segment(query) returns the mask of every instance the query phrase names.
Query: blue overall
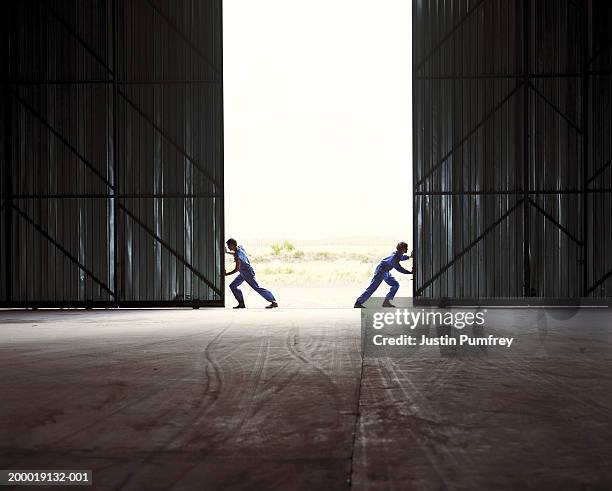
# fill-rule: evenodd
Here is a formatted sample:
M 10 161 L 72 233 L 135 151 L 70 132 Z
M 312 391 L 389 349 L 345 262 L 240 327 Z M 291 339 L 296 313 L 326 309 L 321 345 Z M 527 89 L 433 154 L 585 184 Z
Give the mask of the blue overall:
M 259 286 L 255 278 L 255 273 L 243 248 L 240 245 L 235 253 L 235 257 L 240 260 L 240 268 L 237 276 L 229 285 L 232 292 L 235 297 L 240 304 L 244 304 L 244 299 L 242 291 L 238 288 L 244 281 L 265 299 L 270 302 L 276 301 L 274 295 L 269 291 L 263 287 Z
M 376 268 L 375 272 L 370 284 L 360 297 L 356 301 L 362 305 L 366 300 L 370 298 L 384 280 L 391 288 L 385 298 L 390 301 L 394 298 L 400 286 L 398 281 L 391 275 L 390 271 L 393 269 L 405 274 L 411 274 L 411 272 L 402 267 L 398 262 L 408 260 L 410 256 L 401 253 L 396 251 L 381 261 Z

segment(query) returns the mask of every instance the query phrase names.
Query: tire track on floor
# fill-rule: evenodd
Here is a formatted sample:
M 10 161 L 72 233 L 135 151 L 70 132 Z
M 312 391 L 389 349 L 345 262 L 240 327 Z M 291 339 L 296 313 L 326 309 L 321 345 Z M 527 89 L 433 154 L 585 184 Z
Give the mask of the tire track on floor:
M 443 443 L 433 443 L 440 440 L 437 436 L 447 437 L 438 430 L 442 424 L 441 417 L 437 410 L 431 405 L 420 389 L 411 381 L 409 376 L 402 378 L 398 376 L 394 363 L 388 359 L 381 359 L 381 367 L 387 374 L 387 378 L 392 381 L 401 392 L 404 397 L 400 400 L 391 395 L 393 400 L 409 407 L 413 416 L 426 431 L 417 431 L 407 425 L 406 427 L 418 445 L 424 452 L 432 468 L 445 485 L 449 485 L 448 474 L 440 463 L 440 453 L 444 455 L 448 462 L 456 469 L 463 469 L 470 468 L 474 463 L 468 452 L 462 447 L 458 446 L 454 452 Z M 448 428 L 449 438 L 453 439 L 460 435 L 451 424 L 444 426 Z M 468 483 L 473 489 L 474 485 L 470 473 L 463 473 L 468 479 Z
M 149 452 L 145 458 L 141 459 L 137 468 L 129 472 L 121 481 L 117 487 L 123 488 L 130 483 L 138 471 L 139 467 L 151 463 L 160 454 L 167 450 L 179 439 L 204 417 L 205 413 L 213 406 L 219 397 L 223 383 L 219 368 L 212 359 L 210 352 L 213 345 L 220 340 L 233 324 L 232 320 L 228 325 L 221 329 L 207 344 L 202 353 L 203 357 L 207 362 L 205 370 L 206 380 L 196 405 L 199 409 L 195 416 L 165 442 L 153 451 Z M 205 404 L 211 385 L 212 379 L 215 379 L 220 388 L 215 392 L 215 396 L 209 404 Z M 212 372 L 207 371 L 212 364 Z M 215 377 L 209 377 L 209 373 L 213 373 Z M 175 412 L 174 408 L 169 411 Z

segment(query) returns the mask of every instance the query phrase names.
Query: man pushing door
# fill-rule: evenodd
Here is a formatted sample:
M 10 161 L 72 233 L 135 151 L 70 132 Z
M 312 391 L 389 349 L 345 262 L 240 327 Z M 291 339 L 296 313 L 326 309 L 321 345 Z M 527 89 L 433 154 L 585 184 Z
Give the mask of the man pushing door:
M 233 255 L 235 259 L 235 268 L 229 272 L 225 271 L 224 274 L 228 276 L 238 272 L 238 276 L 229 284 L 230 288 L 239 304 L 233 308 L 238 309 L 245 308 L 244 297 L 242 292 L 239 287 L 244 281 L 265 299 L 271 303 L 265 308 L 276 308 L 278 305 L 273 294 L 268 290 L 258 285 L 255 276 L 255 272 L 252 267 L 243 246 L 238 246 L 236 239 L 231 238 L 226 241 L 227 247 L 226 253 Z
M 400 286 L 398 281 L 389 273 L 393 269 L 405 274 L 413 274 L 413 271 L 408 271 L 400 265 L 400 261 L 408 260 L 411 256 L 406 254 L 408 250 L 408 245 L 404 242 L 399 242 L 396 247 L 396 251 L 387 257 L 381 260 L 376 269 L 370 284 L 360 297 L 356 300 L 354 308 L 364 308 L 363 303 L 370 298 L 383 281 L 391 287 L 383 303 L 383 307 L 395 307 L 391 303 Z

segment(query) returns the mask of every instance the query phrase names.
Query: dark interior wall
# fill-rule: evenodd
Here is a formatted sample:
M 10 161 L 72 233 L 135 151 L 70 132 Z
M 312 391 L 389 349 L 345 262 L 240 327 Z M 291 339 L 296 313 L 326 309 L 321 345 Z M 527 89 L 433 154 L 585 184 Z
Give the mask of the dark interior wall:
M 610 31 L 612 3 L 602 0 L 413 0 L 414 125 L 414 232 L 417 255 L 416 295 L 424 298 L 541 297 L 557 298 L 612 297 L 612 250 L 611 85 L 612 49 Z
M 223 250 L 223 141 L 221 0 L 13 0 L 1 2 L 4 41 L 3 45 L 2 153 L 1 270 L 0 301 L 6 305 L 98 305 L 223 304 L 223 281 L 220 275 Z

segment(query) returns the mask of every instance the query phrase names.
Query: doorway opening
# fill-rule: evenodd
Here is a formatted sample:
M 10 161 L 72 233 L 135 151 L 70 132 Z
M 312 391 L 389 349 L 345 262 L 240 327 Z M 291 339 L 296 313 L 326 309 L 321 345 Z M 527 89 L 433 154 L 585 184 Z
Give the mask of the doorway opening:
M 402 240 L 412 248 L 412 4 L 403 0 L 386 0 L 375 5 L 363 0 L 317 0 L 302 2 L 233 0 L 224 4 L 224 63 L 225 229 L 227 238 L 234 237 L 247 249 L 260 284 L 276 291 L 284 306 L 348 306 L 370 281 L 374 266 Z M 412 276 L 396 274 L 402 286 L 398 295 L 412 296 Z M 244 295 L 252 295 L 252 305 L 266 302 L 246 287 Z M 226 289 L 228 306 L 234 301 L 230 291 Z M 233 267 L 228 255 L 226 269 Z

